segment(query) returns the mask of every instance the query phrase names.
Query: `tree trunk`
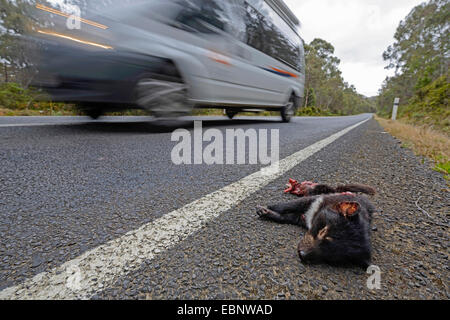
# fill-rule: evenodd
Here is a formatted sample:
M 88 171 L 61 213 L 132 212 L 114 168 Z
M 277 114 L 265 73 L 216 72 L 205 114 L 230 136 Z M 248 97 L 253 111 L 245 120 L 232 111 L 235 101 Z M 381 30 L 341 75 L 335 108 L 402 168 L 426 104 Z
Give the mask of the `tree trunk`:
M 8 83 L 8 74 L 6 62 L 4 65 L 4 69 L 5 83 Z
M 309 88 L 308 90 L 306 90 L 305 100 L 304 107 L 307 107 L 308 105 L 309 92 Z

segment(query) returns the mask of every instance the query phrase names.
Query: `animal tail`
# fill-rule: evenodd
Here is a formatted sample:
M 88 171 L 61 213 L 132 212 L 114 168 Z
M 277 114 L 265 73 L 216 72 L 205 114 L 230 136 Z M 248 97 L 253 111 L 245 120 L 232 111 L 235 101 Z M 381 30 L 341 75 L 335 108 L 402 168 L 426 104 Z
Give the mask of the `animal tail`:
M 371 187 L 366 185 L 356 184 L 350 184 L 346 185 L 341 185 L 336 188 L 336 191 L 340 193 L 345 192 L 362 193 L 370 195 L 375 195 L 376 191 L 375 189 Z

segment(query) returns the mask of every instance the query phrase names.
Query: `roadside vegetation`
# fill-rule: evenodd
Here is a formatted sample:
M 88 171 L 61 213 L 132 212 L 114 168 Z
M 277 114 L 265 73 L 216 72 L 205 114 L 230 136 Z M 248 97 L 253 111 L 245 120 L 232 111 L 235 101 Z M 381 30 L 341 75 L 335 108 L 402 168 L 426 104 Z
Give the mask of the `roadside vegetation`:
M 450 141 L 449 136 L 426 125 L 421 126 L 408 124 L 400 121 L 394 121 L 378 117 L 375 117 L 386 131 L 402 141 L 402 146 L 413 150 L 416 155 L 426 157 L 432 160 L 435 171 L 443 173 L 446 180 L 450 181 Z
M 48 115 L 72 115 L 77 114 L 76 110 L 74 106 L 61 103 L 54 103 L 42 93 L 32 88 L 23 88 L 20 84 L 12 82 L 0 84 L 0 116 L 25 116 Z M 45 101 L 40 101 L 41 98 Z
M 395 74 L 385 80 L 377 98 L 377 107 L 379 116 L 387 118 L 391 115 L 394 98 L 399 96 L 400 102 L 398 118 L 403 122 L 422 126 L 427 125 L 450 136 L 450 108 L 449 103 L 450 91 L 449 74 L 450 54 L 450 2 L 446 0 L 431 0 L 414 8 L 403 21 L 401 21 L 394 36 L 395 42 L 384 51 L 383 58 L 388 64 L 386 68 L 395 70 Z
M 444 173 L 446 180 L 450 179 L 450 108 L 449 104 L 450 92 L 449 74 L 450 52 L 449 34 L 450 30 L 450 2 L 446 0 L 431 0 L 415 7 L 399 25 L 395 34 L 395 42 L 384 52 L 383 57 L 388 64 L 387 68 L 395 70 L 394 76 L 387 78 L 384 83 L 377 98 L 378 120 L 387 131 L 403 141 L 403 146 L 413 149 L 416 154 L 432 159 L 435 165 L 435 170 Z M 391 117 L 393 101 L 395 97 L 399 97 L 401 102 L 398 114 L 398 121 L 382 119 Z

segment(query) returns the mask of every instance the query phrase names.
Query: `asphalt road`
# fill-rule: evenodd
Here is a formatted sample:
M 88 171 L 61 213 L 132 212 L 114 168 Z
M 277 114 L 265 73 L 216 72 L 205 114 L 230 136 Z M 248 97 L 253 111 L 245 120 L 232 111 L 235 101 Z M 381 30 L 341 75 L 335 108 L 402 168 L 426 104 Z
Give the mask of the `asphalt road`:
M 170 246 L 152 251 L 152 257 L 139 257 L 139 265 L 124 263 L 111 267 L 111 273 L 95 279 L 95 266 L 91 263 L 86 274 L 91 278 L 80 291 L 88 294 L 80 297 L 109 299 L 122 298 L 158 299 L 219 298 L 269 299 L 364 298 L 449 298 L 448 245 L 448 227 L 449 199 L 444 180 L 382 130 L 373 119 L 354 128 L 271 181 L 217 215 L 213 213 L 204 224 L 177 240 L 170 240 Z M 217 191 L 244 180 L 261 169 L 261 165 L 173 165 L 170 154 L 176 143 L 171 141 L 171 133 L 178 128 L 192 129 L 192 120 L 202 120 L 204 129 L 280 129 L 280 159 L 284 159 L 343 130 L 368 119 L 370 114 L 349 117 L 317 118 L 295 118 L 290 124 L 282 124 L 275 118 L 239 118 L 233 121 L 220 117 L 200 117 L 160 123 L 139 117 L 107 117 L 95 122 L 81 117 L 0 117 L 0 291 L 0 298 L 19 298 L 34 297 L 29 285 L 19 287 L 28 281 L 38 290 L 57 282 L 58 268 L 72 262 L 92 260 L 92 253 L 106 255 L 108 249 L 117 250 L 120 256 L 133 256 L 135 248 L 136 240 L 125 237 L 146 225 L 146 233 L 174 212 Z M 296 255 L 296 245 L 304 231 L 294 226 L 279 225 L 259 220 L 255 214 L 255 205 L 290 200 L 281 192 L 289 177 L 331 183 L 358 182 L 371 184 L 380 191 L 374 202 L 381 208 L 374 233 L 374 264 L 378 265 L 384 276 L 381 290 L 370 290 L 366 287 L 367 273 L 362 269 L 301 265 Z M 430 218 L 417 208 L 416 201 L 420 193 L 420 207 L 430 213 Z M 54 297 L 64 298 L 65 293 L 57 292 Z

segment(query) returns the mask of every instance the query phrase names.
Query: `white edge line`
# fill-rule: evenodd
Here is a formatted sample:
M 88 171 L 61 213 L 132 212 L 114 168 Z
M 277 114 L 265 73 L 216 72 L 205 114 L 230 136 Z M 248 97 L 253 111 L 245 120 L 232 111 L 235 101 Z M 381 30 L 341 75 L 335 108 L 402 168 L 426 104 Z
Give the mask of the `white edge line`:
M 19 127 L 28 127 L 47 126 L 55 126 L 70 125 L 83 124 L 83 122 L 69 122 L 65 123 L 40 123 L 18 124 L 0 124 L 0 128 Z
M 123 123 L 137 123 L 146 121 L 144 120 L 128 120 L 125 122 L 118 121 L 113 119 L 96 120 L 88 119 L 81 119 L 78 121 L 59 122 L 51 123 L 52 122 L 46 123 L 20 123 L 4 124 L 0 124 L 0 128 L 19 127 L 28 127 L 51 126 L 66 126 L 81 125 L 93 123 L 99 124 L 103 124 L 108 123 L 108 124 Z
M 372 119 L 368 118 L 305 148 L 278 162 L 279 170 L 274 172 L 270 175 L 264 174 L 262 170 L 252 174 L 219 190 L 205 196 L 119 237 L 84 253 L 78 257 L 46 272 L 42 272 L 18 285 L 0 291 L 0 299 L 88 299 L 96 293 L 101 291 L 121 276 L 138 269 L 144 261 L 152 260 L 156 255 L 173 247 L 178 243 L 204 227 L 206 223 L 216 218 L 271 182 L 335 141 L 350 131 Z

